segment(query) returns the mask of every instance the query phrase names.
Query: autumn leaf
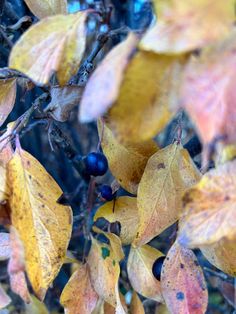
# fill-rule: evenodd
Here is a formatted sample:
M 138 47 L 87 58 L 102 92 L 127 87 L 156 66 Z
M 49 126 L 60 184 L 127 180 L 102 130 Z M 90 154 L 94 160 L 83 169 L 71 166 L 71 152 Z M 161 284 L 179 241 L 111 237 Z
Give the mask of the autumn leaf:
M 79 264 L 78 268 L 72 275 L 70 279 L 63 290 L 62 295 L 61 293 L 60 301 L 62 305 L 65 309 L 65 314 L 81 314 L 79 313 L 87 314 L 91 313 L 95 307 L 98 300 L 98 295 L 94 290 L 91 283 L 89 271 L 87 264 Z
M 9 304 L 11 301 L 10 297 L 9 297 L 1 286 L 0 287 L 0 309 L 2 309 L 9 305 Z
M 169 251 L 162 267 L 161 278 L 161 284 L 163 296 L 167 306 L 171 314 L 202 314 L 206 311 L 208 300 L 208 295 L 205 281 L 203 273 L 194 254 L 191 250 L 181 247 L 176 241 Z
M 187 112 L 196 126 L 197 131 L 203 143 L 207 145 L 215 141 L 220 140 L 226 143 L 230 143 L 234 144 L 236 139 L 236 130 L 235 126 L 236 116 L 235 91 L 234 85 L 235 77 L 234 67 L 236 66 L 236 55 L 235 51 L 236 43 L 236 32 L 234 31 L 227 39 L 203 51 L 199 57 L 193 57 L 185 68 L 183 76 L 183 81 L 181 87 L 181 105 Z
M 40 302 L 35 296 L 31 295 L 31 303 L 27 304 L 25 304 L 26 311 L 25 314 L 53 314 L 54 312 L 49 313 L 44 303 Z
M 187 151 L 182 146 L 177 143 L 174 143 L 160 150 L 149 159 L 140 183 L 139 185 L 137 198 L 139 221 L 139 225 L 136 238 L 133 245 L 138 246 L 146 243 L 159 234 L 164 230 L 175 222 L 179 217 L 182 211 L 182 197 L 183 193 L 200 179 L 200 175 L 191 158 Z
M 125 70 L 137 44 L 137 37 L 131 32 L 126 39 L 111 50 L 98 66 L 91 76 L 86 86 L 80 106 L 79 111 L 79 118 L 81 122 L 90 122 L 100 117 L 110 108 L 113 103 L 117 98 L 119 93 L 119 89 L 123 78 Z
M 133 314 L 145 314 L 144 308 L 142 303 L 136 292 L 133 292 L 133 294 L 130 307 L 130 313 Z
M 103 206 L 99 207 L 94 217 L 94 221 L 102 217 L 112 223 L 117 221 L 121 223 L 121 228 L 120 237 L 123 244 L 126 245 L 131 243 L 135 237 L 137 231 L 138 217 L 137 212 L 138 214 L 137 205 L 137 199 L 132 197 L 127 196 L 123 196 L 117 198 L 114 205 L 114 201 L 106 202 Z
M 121 314 L 125 313 L 122 305 L 120 300 L 118 288 L 118 281 L 120 272 L 120 268 L 119 263 L 120 259 L 116 256 L 111 246 L 105 243 L 101 243 L 93 237 L 92 240 L 92 246 L 89 253 L 88 258 L 88 263 L 90 271 L 91 279 L 92 284 L 99 297 L 103 299 L 115 308 L 117 314 Z
M 30 27 L 20 38 L 11 51 L 9 62 L 9 67 L 20 71 L 28 76 L 39 85 L 47 84 L 50 78 L 54 72 L 57 72 L 57 77 L 60 85 L 64 85 L 77 71 L 85 49 L 86 40 L 85 35 L 85 23 L 87 15 L 86 11 L 68 15 L 58 15 L 45 18 L 36 24 Z
M 16 79 L 10 79 L 6 80 L 0 80 L 0 126 L 2 125 L 12 110 L 15 102 L 16 94 Z
M 132 286 L 134 290 L 145 297 L 152 299 L 159 302 L 163 302 L 161 291 L 160 281 L 155 278 L 152 272 L 153 263 L 160 257 L 164 255 L 161 252 L 154 248 L 148 245 L 145 245 L 138 248 L 131 247 L 128 259 L 127 266 L 127 270 L 129 279 Z
M 32 13 L 40 19 L 51 15 L 62 14 L 66 14 L 67 12 L 67 1 L 65 0 L 24 0 L 31 11 Z
M 114 222 L 119 221 L 121 225 L 121 229 L 120 236 L 121 242 L 125 245 L 130 244 L 134 239 L 137 232 L 138 216 L 137 201 L 136 197 L 122 196 L 116 199 L 115 201 L 107 202 L 103 205 L 99 207 L 94 217 L 94 222 L 99 218 L 103 217 L 110 222 Z
M 109 128 L 108 124 L 99 120 L 98 123 L 98 129 L 102 147 L 104 153 L 108 159 L 109 167 L 113 175 L 123 188 L 129 192 L 133 194 L 137 194 L 137 189 L 145 168 L 147 162 L 149 157 L 155 153 L 158 149 L 158 147 L 154 141 L 150 140 L 144 142 L 122 145 L 124 144 L 119 143 Z
M 174 87 L 178 82 L 177 78 L 179 75 L 180 69 L 186 57 L 173 57 L 157 55 L 153 53 L 142 51 L 138 51 L 130 62 L 127 68 L 120 88 L 120 92 L 117 100 L 108 112 L 108 117 L 111 128 L 118 140 L 123 143 L 128 142 L 132 143 L 148 140 L 154 136 L 163 129 L 170 120 L 175 112 L 175 102 L 176 98 L 174 92 Z
M 9 233 L 0 232 L 0 261 L 6 260 L 10 258 L 11 254 L 10 241 L 10 237 Z
M 79 86 L 75 85 L 71 85 L 63 87 L 56 86 L 51 89 L 51 101 L 45 109 L 44 112 L 49 113 L 54 119 L 58 121 L 63 122 L 67 121 L 69 119 L 71 111 L 75 106 L 79 104 L 80 101 L 83 88 Z
M 235 176 L 236 160 L 221 165 L 217 168 L 211 170 L 205 174 L 197 185 L 186 192 L 183 199 L 185 213 L 180 228 L 178 240 L 182 245 L 190 247 L 196 247 L 215 243 L 224 238 L 232 239 L 235 238 L 236 232 L 236 222 L 235 191 L 236 181 Z
M 180 0 L 163 1 L 155 0 L 154 2 L 156 6 L 156 13 L 158 17 L 157 23 L 145 34 L 140 44 L 140 48 L 150 51 L 167 54 L 176 54 L 185 52 L 203 47 L 223 38 L 228 35 L 233 28 L 233 24 L 235 20 L 234 5 L 234 0 L 230 0 L 225 3 L 220 0 L 200 0 L 178 1 Z
M 26 303 L 30 303 L 31 299 L 30 294 L 28 290 L 25 274 L 25 262 L 24 249 L 23 244 L 20 239 L 16 229 L 15 228 L 11 226 L 10 229 L 10 244 L 11 252 L 10 259 L 8 265 L 8 269 L 7 269 L 10 279 L 10 286 L 12 291 L 20 296 L 25 302 Z
M 62 192 L 58 185 L 35 158 L 19 147 L 17 147 L 13 157 L 8 164 L 8 178 L 11 183 L 12 194 L 10 200 L 12 224 L 16 228 L 23 243 L 25 251 L 26 268 L 29 279 L 34 290 L 39 299 L 43 300 L 45 293 L 59 271 L 63 263 L 71 233 L 71 219 L 71 209 L 56 202 Z
M 201 251 L 207 260 L 213 265 L 231 276 L 235 277 L 236 275 L 236 251 L 235 238 L 231 239 L 233 240 L 229 240 L 226 238 L 222 238 L 222 239 L 218 241 L 215 243 L 204 246 L 200 246 Z

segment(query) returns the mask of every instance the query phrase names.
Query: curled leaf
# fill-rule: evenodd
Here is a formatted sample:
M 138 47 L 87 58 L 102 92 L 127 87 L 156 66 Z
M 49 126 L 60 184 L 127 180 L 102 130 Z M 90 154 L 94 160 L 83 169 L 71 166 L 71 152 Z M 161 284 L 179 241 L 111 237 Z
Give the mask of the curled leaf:
M 148 245 L 145 245 L 138 248 L 131 247 L 128 259 L 127 266 L 127 270 L 129 279 L 131 284 L 135 291 L 136 291 L 145 297 L 155 300 L 159 302 L 163 302 L 163 298 L 162 298 L 160 281 L 155 278 L 152 272 L 153 263 L 160 257 L 164 255 L 161 252 L 154 248 Z
M 137 199 L 139 220 L 139 225 L 136 238 L 134 241 L 134 245 L 138 246 L 148 242 L 153 238 L 175 222 L 180 216 L 182 209 L 182 197 L 183 193 L 200 179 L 200 174 L 192 161 L 190 156 L 187 150 L 177 143 L 174 143 L 159 151 L 150 158 L 147 164 L 139 186 Z
M 124 75 L 124 72 L 128 64 L 130 58 L 135 49 L 137 42 L 137 37 L 132 33 L 130 33 L 125 41 L 122 42 L 116 46 L 112 49 L 98 66 L 91 76 L 86 86 L 80 106 L 79 113 L 79 118 L 81 122 L 89 122 L 98 118 L 102 116 L 110 107 L 117 98 L 119 91 L 120 86 Z
M 153 53 L 142 51 L 138 51 L 129 64 L 125 73 L 117 100 L 108 112 L 110 126 L 115 135 L 120 142 L 133 143 L 148 140 L 153 137 L 165 127 L 172 117 L 175 111 L 175 102 L 176 98 L 171 91 L 176 90 L 171 88 L 176 85 L 178 74 L 186 57 L 172 57 L 157 55 Z
M 87 15 L 86 11 L 68 15 L 58 15 L 46 18 L 29 28 L 20 38 L 11 51 L 9 62 L 9 67 L 20 71 L 28 76 L 39 85 L 47 84 L 53 73 L 57 71 L 57 77 L 60 85 L 64 85 L 77 71 L 85 49 L 85 23 Z
M 178 239 L 180 244 L 190 247 L 198 247 L 202 245 L 206 245 L 216 243 L 223 238 L 231 239 L 235 238 L 236 232 L 236 219 L 235 192 L 236 180 L 235 178 L 236 162 L 235 160 L 221 165 L 216 169 L 211 170 L 205 174 L 197 185 L 186 192 L 183 199 L 185 210 L 184 218 L 182 222 Z
M 70 86 L 60 87 L 53 87 L 51 90 L 51 101 L 45 109 L 44 111 L 49 114 L 56 120 L 62 122 L 64 122 L 68 120 L 70 116 L 71 111 L 75 106 L 79 104 L 81 97 L 82 91 L 82 87 L 75 85 L 68 85 Z
M 213 42 L 221 39 L 228 35 L 232 29 L 233 23 L 235 19 L 234 12 L 234 0 L 230 0 L 225 3 L 220 0 L 200 0 L 178 1 L 180 0 L 163 1 L 155 0 L 156 8 L 158 19 L 156 24 L 154 27 L 147 31 L 140 44 L 141 48 L 149 51 L 153 51 L 157 53 L 165 53 L 170 54 L 181 53 L 203 47 Z M 209 33 L 209 27 L 211 30 Z
M 12 78 L 14 79 L 2 80 L 0 80 L 0 126 L 2 125 L 12 110 L 15 102 L 16 94 L 16 79 Z
M 149 157 L 155 153 L 158 149 L 158 147 L 154 141 L 150 140 L 143 142 L 139 143 L 127 144 L 124 145 L 118 142 L 107 124 L 99 120 L 98 123 L 98 129 L 102 147 L 104 153 L 108 159 L 109 167 L 113 175 L 123 188 L 129 192 L 133 194 L 137 194 L 137 189 L 145 168 L 147 162 Z
M 162 293 L 170 313 L 175 314 L 202 314 L 206 311 L 208 300 L 208 295 L 204 276 L 201 268 L 194 254 L 191 250 L 181 247 L 176 241 L 169 251 L 162 267 L 161 280 Z
M 90 278 L 89 270 L 87 265 L 80 264 L 78 268 L 72 275 L 62 292 L 60 299 L 61 304 L 64 306 L 66 314 L 81 314 L 79 313 L 90 314 L 95 307 L 98 300 L 98 295 L 94 290 L 91 283 Z
M 66 14 L 67 12 L 67 1 L 65 0 L 24 0 L 31 11 L 34 15 L 41 19 L 42 18 L 52 15 L 61 14 Z
M 137 231 L 138 217 L 137 212 L 138 214 L 137 207 L 137 199 L 132 197 L 123 196 L 116 199 L 115 201 L 107 202 L 98 209 L 94 217 L 94 222 L 99 218 L 103 217 L 110 222 L 114 222 L 118 221 L 121 225 L 121 231 L 120 236 L 122 243 L 126 245 L 131 243 L 135 237 Z
M 15 152 L 13 157 L 8 164 L 8 176 L 12 191 L 10 200 L 12 224 L 16 228 L 23 243 L 25 251 L 26 268 L 29 279 L 36 294 L 42 301 L 47 290 L 62 266 L 71 234 L 72 224 L 71 209 L 56 202 L 62 192 L 58 185 L 35 158 L 25 151 L 18 147 Z

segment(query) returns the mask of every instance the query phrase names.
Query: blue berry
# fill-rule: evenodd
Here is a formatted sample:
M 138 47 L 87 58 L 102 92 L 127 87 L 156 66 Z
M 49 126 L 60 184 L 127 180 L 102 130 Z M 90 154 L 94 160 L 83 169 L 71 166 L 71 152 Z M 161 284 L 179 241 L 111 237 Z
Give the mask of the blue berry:
M 87 174 L 95 176 L 101 176 L 105 174 L 107 172 L 108 168 L 108 163 L 107 159 L 104 154 L 100 153 L 92 152 L 93 153 L 89 153 L 84 160 L 85 165 Z
M 100 190 L 102 198 L 103 198 L 108 201 L 111 201 L 114 197 L 113 193 L 112 192 L 112 188 L 108 185 L 103 185 Z
M 152 272 L 154 276 L 157 280 L 160 280 L 161 275 L 161 271 L 163 263 L 165 259 L 165 256 L 162 256 L 158 258 L 154 263 L 152 268 Z

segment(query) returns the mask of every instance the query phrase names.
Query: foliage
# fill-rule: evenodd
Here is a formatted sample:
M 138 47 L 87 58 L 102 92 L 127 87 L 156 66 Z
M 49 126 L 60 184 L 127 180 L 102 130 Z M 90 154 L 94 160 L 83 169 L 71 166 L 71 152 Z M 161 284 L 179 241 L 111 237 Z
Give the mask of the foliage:
M 138 29 L 131 23 L 130 27 L 115 22 L 120 6 L 114 1 L 80 1 L 80 11 L 71 14 L 71 0 L 25 0 L 25 4 L 19 1 L 29 15 L 17 18 L 14 5 L 10 7 L 13 24 L 3 17 L 8 14 L 10 1 L 0 1 L 0 43 L 9 56 L 8 66 L 0 68 L 0 125 L 2 129 L 0 140 L 0 263 L 5 263 L 9 280 L 3 280 L 0 287 L 0 309 L 6 308 L 7 313 L 16 313 L 18 301 L 21 313 L 58 313 L 63 307 L 66 314 L 153 313 L 192 314 L 211 313 L 211 289 L 218 289 L 224 298 L 223 305 L 230 311 L 235 305 L 232 300 L 232 276 L 236 275 L 236 158 L 235 53 L 236 42 L 234 0 L 223 2 L 219 0 L 152 0 L 152 7 L 145 9 Z M 35 133 L 36 142 L 31 142 L 29 135 L 40 123 L 47 127 Z M 163 264 L 157 264 L 161 274 L 154 273 L 153 266 L 160 257 Z M 46 300 L 52 291 L 56 292 L 57 306 L 53 305 L 52 297 Z M 123 1 L 127 14 L 131 16 L 130 1 Z M 58 289 L 57 282 L 64 272 L 66 279 Z M 32 150 L 38 145 L 41 149 L 40 154 L 31 154 Z M 77 144 L 83 142 L 83 148 L 74 146 L 74 133 Z M 91 132 L 97 126 L 98 141 Z M 194 139 L 202 150 L 194 151 Z M 64 173 L 63 178 L 58 179 L 55 171 Z

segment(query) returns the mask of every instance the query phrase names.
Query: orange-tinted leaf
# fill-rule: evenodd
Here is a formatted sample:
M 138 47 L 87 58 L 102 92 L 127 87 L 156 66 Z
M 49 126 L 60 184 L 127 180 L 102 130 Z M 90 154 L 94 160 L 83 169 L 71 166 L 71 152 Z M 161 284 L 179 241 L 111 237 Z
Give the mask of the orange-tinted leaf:
M 112 132 L 109 128 L 107 124 L 98 121 L 98 129 L 104 154 L 106 155 L 109 164 L 109 168 L 116 179 L 124 189 L 133 194 L 137 194 L 137 189 L 145 168 L 147 162 L 149 157 L 155 153 L 158 149 L 156 143 L 152 140 L 145 141 L 145 142 L 129 144 L 124 145 L 118 142 Z
M 117 98 L 119 93 L 119 89 L 124 75 L 124 72 L 126 68 L 130 58 L 135 49 L 137 42 L 137 37 L 132 33 L 130 33 L 125 41 L 122 42 L 111 50 L 94 72 L 88 82 L 85 89 L 82 100 L 80 105 L 79 114 L 80 121 L 85 122 L 89 122 L 102 116 L 110 107 Z
M 77 105 L 78 105 L 81 98 L 82 91 L 82 87 L 75 85 L 69 85 L 71 86 L 59 87 L 53 87 L 51 90 L 51 101 L 44 111 L 48 113 L 56 120 L 62 122 L 64 122 L 68 120 L 70 116 L 71 110 Z
M 139 225 L 137 235 L 134 244 L 138 246 L 148 242 L 153 238 L 175 222 L 180 216 L 182 209 L 182 194 L 200 179 L 200 175 L 191 158 L 187 151 L 181 145 L 174 143 L 160 150 L 149 159 L 139 186 L 137 200 L 139 216 Z
M 181 95 L 181 103 L 196 125 L 198 133 L 205 144 L 208 144 L 215 140 L 221 139 L 227 143 L 235 143 L 236 137 L 236 120 L 235 87 L 234 89 L 235 74 L 234 69 L 236 65 L 236 55 L 235 51 L 236 45 L 236 34 L 234 31 L 231 36 L 224 41 L 208 49 L 197 58 L 195 57 L 191 59 L 185 70 L 183 79 Z
M 194 254 L 191 250 L 179 246 L 176 241 L 169 251 L 162 267 L 161 280 L 162 293 L 169 311 L 173 314 L 202 314 L 206 311 L 208 300 L 208 295 L 204 276 L 201 267 L 200 267 Z
M 26 268 L 29 279 L 36 294 L 40 299 L 44 298 L 47 289 L 54 279 L 63 263 L 71 233 L 72 225 L 71 209 L 67 206 L 63 206 L 57 203 L 57 199 L 61 196 L 62 192 L 58 185 L 35 158 L 23 150 L 18 146 L 13 157 L 8 164 L 9 182 L 11 182 L 12 193 L 10 200 L 12 224 L 16 228 L 23 243 L 25 251 Z
M 25 264 L 24 249 L 23 244 L 20 239 L 18 234 L 14 227 L 10 227 L 10 238 L 11 256 L 8 265 L 8 272 L 10 279 L 10 284 L 11 290 L 17 294 L 27 303 L 31 302 L 31 298 L 28 289 L 25 274 Z
M 0 261 L 2 261 L 10 258 L 11 254 L 10 241 L 10 235 L 7 233 L 0 233 Z
M 235 238 L 231 239 L 233 240 L 229 240 L 226 238 L 222 238 L 222 239 L 218 241 L 215 243 L 205 246 L 200 247 L 200 248 L 202 252 L 209 262 L 224 272 L 230 275 L 235 277 L 236 275 L 236 251 Z
M 2 125 L 12 110 L 15 102 L 16 92 L 16 79 L 10 79 L 6 80 L 0 80 L 0 126 Z
M 233 23 L 235 19 L 234 12 L 234 0 L 230 0 L 225 3 L 220 0 L 190 0 L 186 1 L 174 0 L 165 1 L 155 0 L 158 19 L 156 25 L 148 31 L 141 41 L 141 48 L 147 50 L 159 53 L 167 53 L 171 54 L 176 53 L 181 53 L 205 46 L 226 36 L 232 29 Z
M 126 196 L 122 196 L 117 198 L 114 205 L 114 201 L 107 202 L 98 209 L 94 217 L 94 221 L 101 217 L 103 217 L 110 222 L 114 222 L 119 221 L 121 225 L 121 231 L 120 236 L 122 243 L 126 245 L 131 243 L 135 237 L 137 230 L 138 219 L 137 202 L 136 198 Z M 114 207 L 114 212 L 113 210 Z
M 160 281 L 155 278 L 152 272 L 152 268 L 155 260 L 164 255 L 160 251 L 148 245 L 143 246 L 138 248 L 131 247 L 128 259 L 127 268 L 128 276 L 131 284 L 134 290 L 140 294 L 148 298 L 155 300 L 159 302 L 163 302 L 163 298 L 162 298 Z
M 81 314 L 79 313 L 87 314 L 91 313 L 95 307 L 98 300 L 98 295 L 94 290 L 91 284 L 89 272 L 88 267 L 85 263 L 85 265 L 80 264 L 78 268 L 72 275 L 70 279 L 64 289 L 61 295 L 60 300 L 61 304 L 64 306 L 66 314 Z
M 1 286 L 0 287 L 0 309 L 1 309 L 7 306 L 11 301 L 10 297 L 8 296 Z
M 31 11 L 34 15 L 41 19 L 42 18 L 52 15 L 61 14 L 66 14 L 67 12 L 67 1 L 65 0 L 24 0 Z
M 95 238 L 92 238 L 92 246 L 88 258 L 88 262 L 90 270 L 91 280 L 93 286 L 99 297 L 103 299 L 112 306 L 116 308 L 117 314 L 121 314 L 125 313 L 120 300 L 118 289 L 118 281 L 120 272 L 119 259 L 115 254 L 111 246 L 107 244 L 98 242 Z
M 9 66 L 22 72 L 28 76 L 34 81 L 39 84 L 47 84 L 52 74 L 56 71 L 60 85 L 64 85 L 77 71 L 85 49 L 85 22 L 87 15 L 86 11 L 68 15 L 58 15 L 46 18 L 29 28 L 20 38 L 11 51 Z
M 142 303 L 136 292 L 133 292 L 133 294 L 130 307 L 130 313 L 133 314 L 145 314 L 144 308 Z
M 120 142 L 139 142 L 147 140 L 153 137 L 164 128 L 173 116 L 175 109 L 173 103 L 175 103 L 176 97 L 174 97 L 172 87 L 176 85 L 178 74 L 186 57 L 170 57 L 142 51 L 138 51 L 129 64 L 125 73 L 121 86 L 119 95 L 117 100 L 109 111 L 109 122 L 112 130 Z
M 197 247 L 201 245 L 206 245 L 218 242 L 221 239 L 225 237 L 229 239 L 235 238 L 236 232 L 236 197 L 235 193 L 236 181 L 235 175 L 236 167 L 236 159 L 234 161 L 221 165 L 216 169 L 211 170 L 203 176 L 200 182 L 194 187 L 187 191 L 183 199 L 185 207 L 185 215 L 181 225 L 179 237 L 179 242 L 183 245 L 190 247 Z
M 10 286 L 12 291 L 20 296 L 26 303 L 30 303 L 31 299 L 28 289 L 26 280 L 25 273 L 22 271 L 18 271 L 20 272 L 10 274 Z

